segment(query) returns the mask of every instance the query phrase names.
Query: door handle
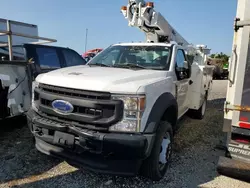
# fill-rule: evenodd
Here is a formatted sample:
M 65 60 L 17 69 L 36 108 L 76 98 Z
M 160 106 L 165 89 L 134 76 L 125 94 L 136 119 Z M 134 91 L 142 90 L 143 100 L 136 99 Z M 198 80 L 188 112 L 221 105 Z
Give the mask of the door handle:
M 189 80 L 189 85 L 193 84 L 193 81 L 191 80 Z

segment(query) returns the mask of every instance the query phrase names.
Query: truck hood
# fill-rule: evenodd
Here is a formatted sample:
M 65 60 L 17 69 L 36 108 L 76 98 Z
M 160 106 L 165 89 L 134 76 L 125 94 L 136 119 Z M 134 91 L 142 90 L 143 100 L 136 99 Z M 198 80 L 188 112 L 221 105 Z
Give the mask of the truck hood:
M 150 70 L 141 69 L 137 70 L 134 70 L 122 68 L 98 67 L 94 66 L 91 67 L 87 65 L 80 65 L 82 66 L 77 66 L 59 69 L 43 74 L 41 74 L 35 79 L 40 83 L 63 87 L 79 89 L 85 90 L 104 91 L 115 93 L 128 93 L 135 94 L 141 86 L 166 78 L 166 71 Z

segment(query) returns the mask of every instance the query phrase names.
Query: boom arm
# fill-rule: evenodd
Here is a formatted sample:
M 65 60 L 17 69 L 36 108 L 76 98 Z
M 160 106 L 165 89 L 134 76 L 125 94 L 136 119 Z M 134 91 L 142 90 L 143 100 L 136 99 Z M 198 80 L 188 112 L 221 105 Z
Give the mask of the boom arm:
M 175 41 L 178 45 L 188 46 L 189 44 L 168 22 L 160 13 L 155 11 L 153 2 L 147 2 L 147 3 L 143 0 L 129 0 L 128 5 L 122 7 L 121 11 L 126 19 L 127 19 L 129 24 L 128 25 L 132 27 L 136 27 L 146 34 L 147 43 L 148 42 L 168 42 Z

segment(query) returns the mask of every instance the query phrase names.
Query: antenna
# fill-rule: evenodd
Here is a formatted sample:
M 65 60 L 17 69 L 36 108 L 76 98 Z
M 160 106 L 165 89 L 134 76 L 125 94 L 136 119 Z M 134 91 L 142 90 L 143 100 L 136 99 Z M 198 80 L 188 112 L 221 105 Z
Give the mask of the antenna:
M 87 43 L 88 31 L 88 27 L 86 30 L 85 45 L 85 53 L 87 50 Z

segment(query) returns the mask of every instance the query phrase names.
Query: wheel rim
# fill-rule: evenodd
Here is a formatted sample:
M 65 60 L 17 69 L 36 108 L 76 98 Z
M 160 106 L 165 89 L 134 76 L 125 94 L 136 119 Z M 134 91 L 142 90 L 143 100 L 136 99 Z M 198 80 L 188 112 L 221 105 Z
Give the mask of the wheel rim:
M 161 171 L 166 165 L 167 165 L 171 155 L 172 149 L 170 135 L 171 134 L 167 133 L 166 134 L 163 139 L 161 144 L 161 148 L 159 156 L 159 165 Z
M 202 108 L 202 115 L 206 114 L 205 113 L 206 107 L 206 99 L 203 103 Z

